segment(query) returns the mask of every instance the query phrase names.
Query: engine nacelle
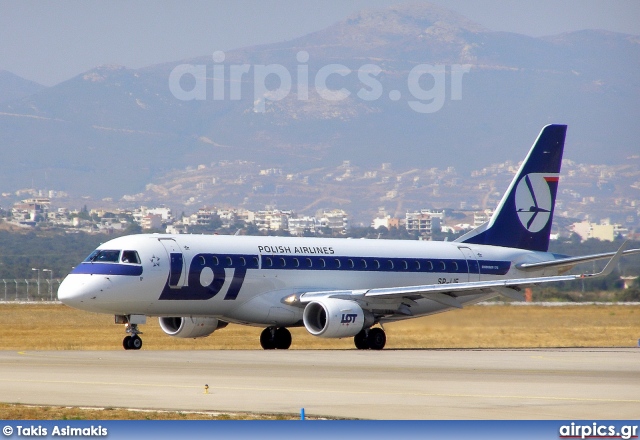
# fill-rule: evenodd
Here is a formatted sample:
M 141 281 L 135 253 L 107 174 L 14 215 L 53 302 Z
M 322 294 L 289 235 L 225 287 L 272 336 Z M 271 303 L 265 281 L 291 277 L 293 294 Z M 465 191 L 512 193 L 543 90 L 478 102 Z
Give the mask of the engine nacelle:
M 303 321 L 306 328 L 309 333 L 315 336 L 327 338 L 341 338 L 354 336 L 366 327 L 369 327 L 374 324 L 374 318 L 371 313 L 363 310 L 357 302 L 349 300 L 330 298 L 311 301 L 305 308 L 303 314 Z
M 228 323 L 212 317 L 160 317 L 159 322 L 161 329 L 170 336 L 181 338 L 193 338 L 206 337 L 218 329 L 226 327 Z

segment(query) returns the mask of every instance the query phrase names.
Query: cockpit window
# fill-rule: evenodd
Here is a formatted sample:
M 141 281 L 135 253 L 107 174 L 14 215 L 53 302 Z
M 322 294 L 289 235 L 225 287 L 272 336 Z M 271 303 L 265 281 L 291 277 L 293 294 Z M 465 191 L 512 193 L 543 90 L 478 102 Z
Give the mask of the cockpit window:
M 124 263 L 137 264 L 141 264 L 140 259 L 137 252 L 135 251 L 129 250 L 125 250 L 122 252 L 122 256 L 121 261 Z
M 120 256 L 120 250 L 96 250 L 90 254 L 84 261 L 87 262 L 111 262 L 115 263 L 119 262 Z

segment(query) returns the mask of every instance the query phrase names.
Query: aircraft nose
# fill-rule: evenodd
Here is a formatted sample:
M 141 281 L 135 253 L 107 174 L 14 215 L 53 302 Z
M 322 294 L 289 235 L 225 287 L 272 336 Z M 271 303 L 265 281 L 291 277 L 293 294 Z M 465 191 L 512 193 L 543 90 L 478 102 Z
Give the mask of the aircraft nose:
M 86 286 L 82 276 L 70 274 L 63 280 L 58 289 L 58 298 L 62 303 L 72 307 L 76 306 L 81 303 L 86 292 Z

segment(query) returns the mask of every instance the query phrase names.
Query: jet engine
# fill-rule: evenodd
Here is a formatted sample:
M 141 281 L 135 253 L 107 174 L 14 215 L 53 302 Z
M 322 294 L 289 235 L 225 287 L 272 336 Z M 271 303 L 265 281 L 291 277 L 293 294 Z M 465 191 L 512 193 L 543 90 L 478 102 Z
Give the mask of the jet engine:
M 326 338 L 341 338 L 354 336 L 364 329 L 374 324 L 374 318 L 372 313 L 363 310 L 357 302 L 349 300 L 330 298 L 315 300 L 307 304 L 303 313 L 303 323 L 308 332 L 315 336 Z
M 159 322 L 161 329 L 170 336 L 181 338 L 193 338 L 206 337 L 218 329 L 226 327 L 228 323 L 212 317 L 160 317 Z

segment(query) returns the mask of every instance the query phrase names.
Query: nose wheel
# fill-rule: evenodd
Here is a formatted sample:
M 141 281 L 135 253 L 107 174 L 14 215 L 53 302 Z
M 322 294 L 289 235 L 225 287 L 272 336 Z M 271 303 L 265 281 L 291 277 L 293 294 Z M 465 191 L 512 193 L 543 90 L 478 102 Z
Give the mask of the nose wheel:
M 143 333 L 139 331 L 137 324 L 127 324 L 126 332 L 131 334 L 126 336 L 123 340 L 123 348 L 126 350 L 137 350 L 141 349 L 142 345 L 143 345 L 142 340 L 138 335 Z

